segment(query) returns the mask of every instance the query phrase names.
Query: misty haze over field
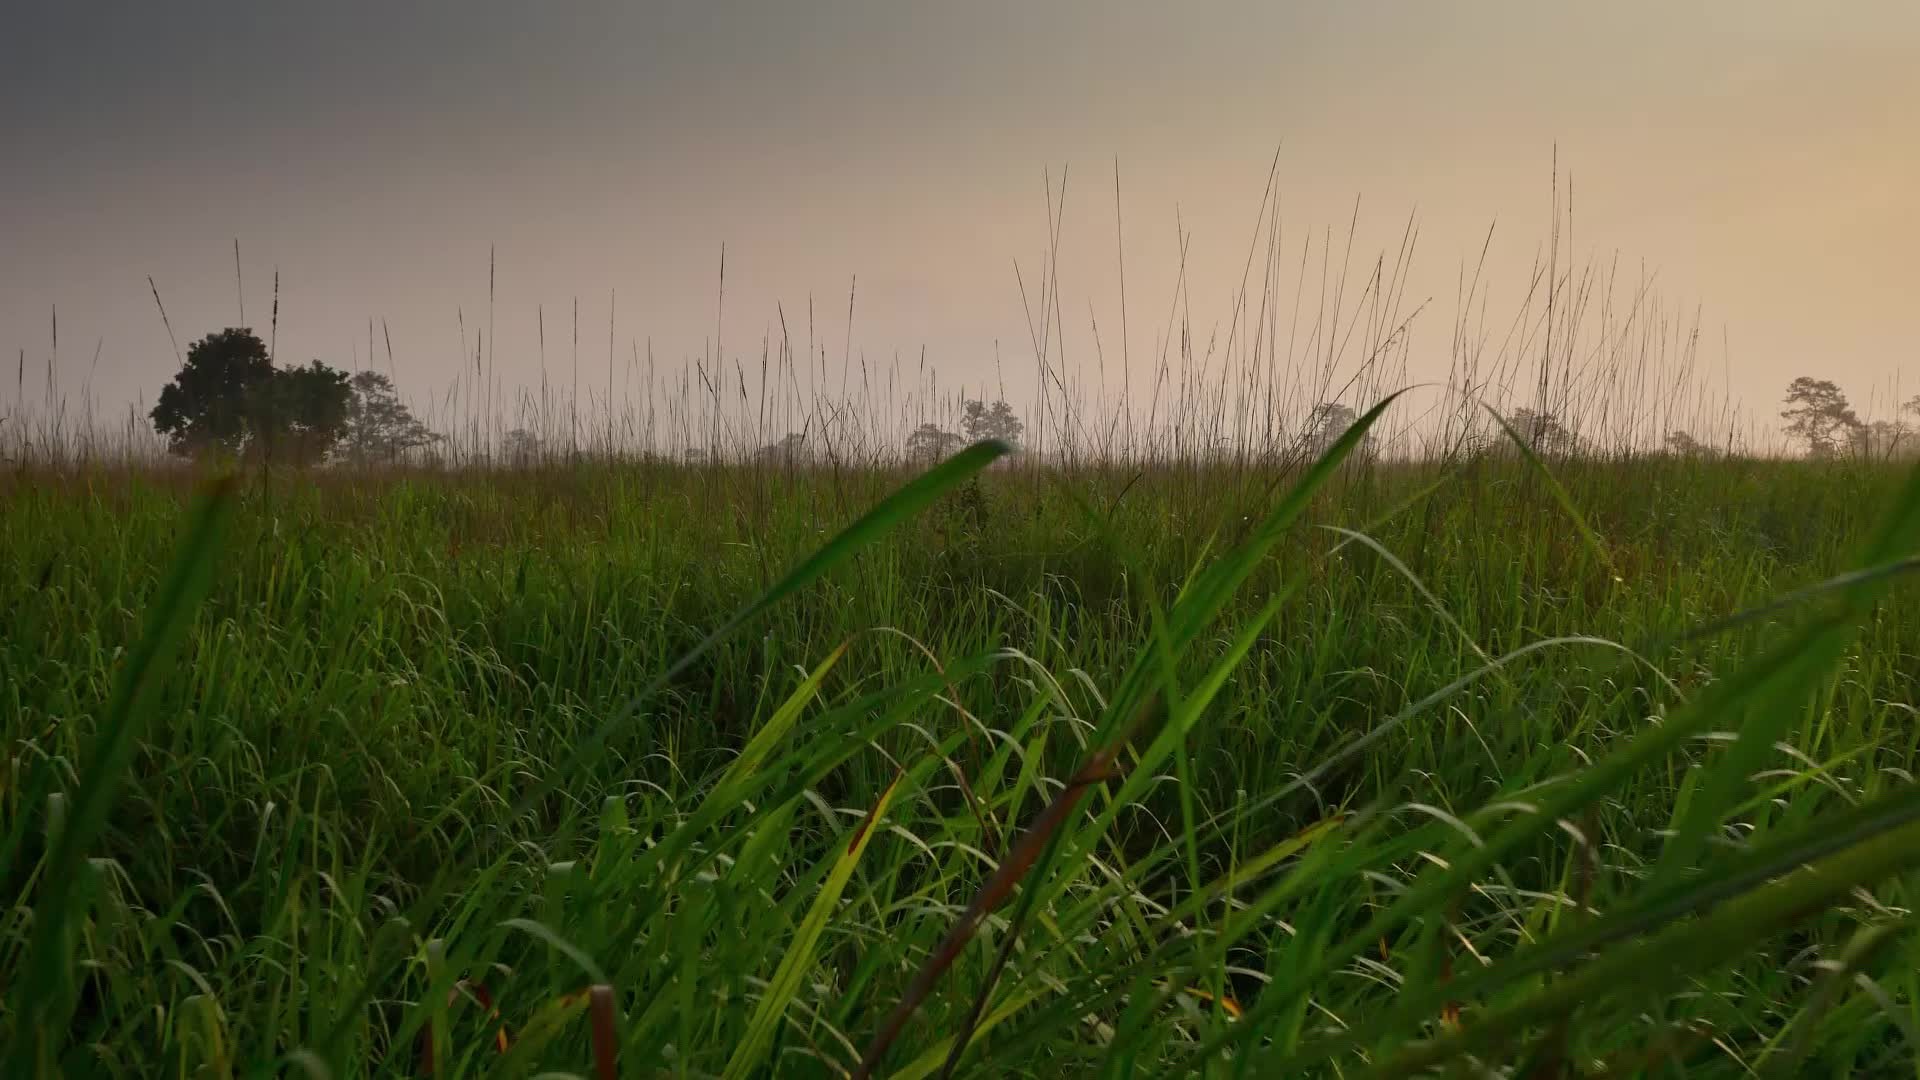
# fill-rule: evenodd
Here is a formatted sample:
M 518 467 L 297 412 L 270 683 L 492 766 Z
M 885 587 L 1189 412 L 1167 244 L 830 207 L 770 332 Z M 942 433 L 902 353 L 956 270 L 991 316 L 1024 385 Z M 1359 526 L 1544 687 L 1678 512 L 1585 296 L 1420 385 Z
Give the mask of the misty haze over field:
M 880 370 L 929 399 L 921 356 L 944 392 L 1009 399 L 1034 418 L 1043 386 L 1031 333 L 1046 281 L 1057 281 L 1058 323 L 1045 344 L 1057 378 L 1089 407 L 1148 409 L 1160 358 L 1188 347 L 1216 373 L 1254 361 L 1241 284 L 1257 310 L 1267 263 L 1289 315 L 1305 282 L 1296 343 L 1258 342 L 1263 357 L 1304 362 L 1324 259 L 1350 300 L 1415 237 L 1398 311 L 1413 318 L 1394 369 L 1412 383 L 1447 378 L 1462 280 L 1487 249 L 1476 328 L 1499 347 L 1528 295 L 1536 262 L 1599 268 L 1617 313 L 1653 296 L 1672 357 L 1690 350 L 1691 382 L 1764 446 L 1787 380 L 1809 372 L 1841 383 L 1865 417 L 1885 417 L 1920 388 L 1907 314 L 1919 286 L 1920 8 L 1895 0 L 1822 7 L 1776 0 L 1733 7 L 1632 2 L 1561 11 L 1529 3 L 1090 4 L 532 4 L 485 0 L 461 5 L 34 5 L 8 13 L 0 54 L 0 344 L 11 354 L 0 409 L 45 409 L 49 390 L 113 423 L 151 402 L 176 362 L 146 279 L 157 285 L 180 343 L 243 320 L 267 337 L 275 273 L 280 281 L 276 357 L 391 372 L 402 394 L 446 424 L 492 392 L 493 427 L 511 426 L 515 395 L 541 385 L 541 325 L 549 382 L 573 393 L 573 311 L 578 304 L 580 396 L 639 411 L 649 351 L 662 400 L 705 374 L 756 386 L 763 345 L 787 330 L 800 359 L 790 380 L 806 393 Z M 1049 187 L 1060 208 L 1057 246 L 1049 240 Z M 1262 197 L 1277 146 L 1273 207 Z

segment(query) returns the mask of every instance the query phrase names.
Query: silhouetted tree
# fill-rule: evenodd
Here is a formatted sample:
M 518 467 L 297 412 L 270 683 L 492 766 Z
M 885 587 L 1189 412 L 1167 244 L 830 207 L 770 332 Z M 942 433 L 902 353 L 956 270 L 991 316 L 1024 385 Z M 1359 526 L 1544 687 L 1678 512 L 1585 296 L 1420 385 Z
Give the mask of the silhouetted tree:
M 303 367 L 273 371 L 267 379 L 256 385 L 250 393 L 249 432 L 244 452 L 249 459 L 306 466 L 324 461 L 342 439 L 347 427 L 351 393 L 348 374 L 315 360 Z
M 264 343 L 247 328 L 230 328 L 196 341 L 189 348 L 184 366 L 162 390 L 150 416 L 157 431 L 167 437 L 169 452 L 186 457 L 216 451 L 238 455 L 250 434 L 255 391 L 272 377 L 274 371 Z
M 754 452 L 754 460 L 762 463 L 791 465 L 800 461 L 803 453 L 806 437 L 804 433 L 789 433 L 776 442 L 761 447 Z
M 1024 424 L 1004 400 L 992 402 L 991 407 L 983 401 L 967 401 L 963 412 L 962 425 L 968 440 L 975 442 L 986 439 L 998 439 L 1016 447 L 1024 430 Z
M 1514 410 L 1507 418 L 1507 422 L 1536 454 L 1555 456 L 1571 456 L 1578 448 L 1578 439 L 1554 413 L 1522 407 Z
M 1700 441 L 1684 430 L 1672 430 L 1665 436 L 1665 447 L 1668 452 L 1679 456 L 1694 457 L 1713 457 L 1717 452 L 1715 448 Z
M 407 451 L 431 444 L 440 438 L 417 419 L 399 398 L 393 384 L 386 375 L 372 371 L 360 371 L 349 379 L 350 396 L 344 439 L 344 450 L 353 461 L 363 464 L 379 461 L 392 462 Z
M 965 439 L 957 433 L 949 432 L 932 423 L 922 423 L 907 439 L 906 448 L 910 461 L 929 464 L 945 458 L 965 445 Z
M 1358 416 L 1352 408 L 1338 402 L 1327 402 L 1316 405 L 1309 413 L 1300 446 L 1308 459 L 1319 459 L 1357 422 Z M 1347 460 L 1360 460 L 1372 455 L 1375 449 L 1374 436 L 1366 434 Z
M 502 458 L 509 463 L 518 466 L 524 466 L 540 460 L 544 449 L 542 441 L 539 436 L 525 428 L 514 428 L 505 433 L 502 444 Z
M 1789 435 L 1805 441 L 1811 456 L 1830 456 L 1850 441 L 1862 425 L 1845 395 L 1834 382 L 1801 375 L 1790 383 L 1784 402 L 1790 407 L 1781 412 L 1781 417 L 1789 421 L 1786 430 Z
M 316 360 L 303 368 L 275 369 L 261 340 L 247 328 L 229 328 L 192 343 L 183 367 L 163 389 L 150 416 L 157 431 L 167 436 L 170 452 L 185 456 L 220 452 L 262 461 L 307 464 L 323 461 L 339 441 L 345 428 L 350 391 L 346 374 Z

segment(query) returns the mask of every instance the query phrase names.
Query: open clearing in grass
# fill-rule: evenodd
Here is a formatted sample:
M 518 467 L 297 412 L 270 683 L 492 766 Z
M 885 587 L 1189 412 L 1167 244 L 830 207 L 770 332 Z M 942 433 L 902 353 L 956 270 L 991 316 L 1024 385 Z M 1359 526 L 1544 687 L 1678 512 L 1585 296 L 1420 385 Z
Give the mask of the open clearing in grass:
M 497 472 L 250 476 L 227 500 L 217 549 L 189 544 L 193 482 L 183 474 L 97 469 L 8 475 L 0 524 L 0 709 L 5 739 L 1 1029 L 14 1067 L 179 1075 L 384 1075 L 417 1070 L 427 1047 L 439 1075 L 580 1074 L 617 1059 L 621 1074 L 842 1076 L 873 1049 L 877 1075 L 1417 1074 L 1481 1064 L 1515 1075 L 1915 1074 L 1916 970 L 1907 871 L 1920 857 L 1913 769 L 1920 736 L 1920 597 L 1900 563 L 1920 551 L 1920 493 L 1891 465 L 1655 457 L 1555 464 L 1557 484 L 1510 457 L 1446 467 L 1383 464 L 1322 474 L 1183 464 L 1128 470 L 954 469 L 926 508 L 842 549 L 828 540 L 910 479 L 908 472 L 582 463 Z M 113 700 L 177 569 L 204 558 L 206 600 L 179 610 L 177 650 L 128 701 L 128 764 L 97 792 Z M 824 548 L 825 571 L 676 667 L 727 621 Z M 104 797 L 102 827 L 63 847 L 76 810 Z M 1723 627 L 1716 622 L 1826 581 L 1790 604 Z M 919 973 L 952 962 L 889 1028 Z M 972 904 L 978 932 L 942 952 Z

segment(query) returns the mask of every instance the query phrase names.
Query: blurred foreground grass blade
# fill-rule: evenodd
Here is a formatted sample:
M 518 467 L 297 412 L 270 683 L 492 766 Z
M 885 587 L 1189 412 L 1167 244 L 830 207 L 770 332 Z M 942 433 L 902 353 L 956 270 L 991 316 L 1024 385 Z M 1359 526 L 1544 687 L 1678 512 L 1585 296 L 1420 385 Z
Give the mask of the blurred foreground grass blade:
M 1763 603 L 1679 632 L 1653 637 L 1638 650 L 1653 655 L 1689 642 L 1718 635 L 1845 589 L 1920 571 L 1920 555 L 1910 555 L 1866 568 L 1845 572 L 1772 598 Z
M 1139 758 L 1103 811 L 1074 836 L 1077 855 L 1084 855 L 1144 789 L 1158 764 L 1183 749 L 1199 718 L 1297 588 L 1298 582 L 1287 582 L 1240 631 L 1191 695 L 1180 695 L 1171 675 L 1178 659 L 1225 608 L 1239 588 L 1292 525 L 1401 392 L 1385 397 L 1348 427 L 1268 513 L 1249 539 L 1194 575 L 1165 619 L 1154 619 L 1151 639 L 1129 672 L 1128 680 L 1108 711 L 1101 730 L 1114 759 L 1140 729 L 1144 710 L 1122 732 L 1110 730 L 1113 720 L 1151 680 L 1152 671 L 1161 671 L 1161 685 L 1153 693 L 1168 709 L 1168 722 Z M 1023 895 L 1000 954 L 976 1000 L 975 1013 L 981 1008 L 1030 911 L 1040 902 L 1039 888 Z M 1198 892 L 1196 821 L 1190 803 L 1182 802 L 1182 837 L 1189 856 L 1191 885 Z M 1063 845 L 1048 841 L 1030 873 L 1037 882 L 1047 882 L 1051 862 Z M 1178 784 L 1183 796 L 1189 785 L 1184 775 Z
M 70 931 L 89 847 L 101 832 L 132 757 L 151 697 L 170 673 L 170 664 L 207 592 L 233 510 L 233 480 L 229 477 L 217 481 L 194 509 L 170 571 L 150 605 L 145 629 L 121 666 L 111 698 L 68 807 L 64 824 L 57 831 L 41 877 L 42 889 L 35 901 L 29 958 L 10 988 L 7 1025 L 12 1028 L 4 1075 L 22 1077 L 48 1074 L 57 1043 L 64 1040 L 74 989 L 74 937 Z
M 1153 636 L 1129 668 L 1106 708 L 1095 742 L 1111 739 L 1115 726 L 1126 721 L 1149 692 L 1153 674 L 1184 652 L 1225 608 L 1237 590 L 1305 510 L 1316 493 L 1334 476 L 1342 462 L 1355 450 L 1382 414 L 1404 391 L 1387 396 L 1354 422 L 1313 464 L 1294 486 L 1265 514 L 1249 538 L 1213 564 L 1203 561 L 1215 538 L 1210 536 L 1165 619 L 1155 618 L 1149 631 Z M 1105 829 L 1109 816 L 1118 811 L 1119 803 L 1110 804 L 1095 832 Z
M 1315 493 L 1334 475 L 1342 461 L 1356 449 L 1371 427 L 1398 396 L 1398 392 L 1381 401 L 1351 425 L 1264 518 L 1249 540 L 1194 576 L 1164 620 L 1155 620 L 1153 637 L 1130 668 L 1120 692 L 1116 694 L 1103 721 L 1102 734 L 1109 738 L 1116 717 L 1130 715 L 1135 703 L 1147 694 L 1153 672 L 1176 660 L 1223 609 L 1240 586 L 1307 507 Z M 1178 740 L 1162 737 L 1154 742 L 1117 796 L 1091 826 L 1090 835 L 1102 834 L 1145 782 L 1153 766 L 1173 750 Z M 1271 620 L 1297 585 L 1285 585 L 1270 607 L 1255 619 L 1262 625 Z M 1203 685 L 1217 691 L 1235 665 L 1229 663 L 1217 669 Z M 1242 645 L 1230 649 L 1231 654 L 1242 659 L 1255 638 L 1247 636 Z M 1198 713 L 1182 714 L 1182 727 L 1189 730 Z M 1205 693 L 1198 703 L 1203 707 L 1212 694 Z
M 760 1066 L 778 1026 L 785 1022 L 787 1007 L 799 990 L 814 956 L 815 948 L 837 906 L 843 892 L 902 781 L 898 775 L 881 793 L 848 845 L 839 851 L 827 878 L 799 926 L 748 1023 L 747 1032 L 728 1062 L 723 1075 L 728 1080 L 740 1080 Z

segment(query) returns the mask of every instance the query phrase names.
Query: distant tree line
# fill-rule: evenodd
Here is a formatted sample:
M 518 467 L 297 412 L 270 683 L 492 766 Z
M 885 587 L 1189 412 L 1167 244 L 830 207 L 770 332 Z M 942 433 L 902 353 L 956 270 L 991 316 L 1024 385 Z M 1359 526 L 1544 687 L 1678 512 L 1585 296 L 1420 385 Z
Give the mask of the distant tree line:
M 969 401 L 964 404 L 960 424 L 961 432 L 952 431 L 932 422 L 921 423 L 905 440 L 905 455 L 910 462 L 923 466 L 933 464 L 958 451 L 970 443 L 988 439 L 997 439 L 1018 447 L 1025 426 L 1006 401 Z M 805 433 L 789 433 L 778 440 L 761 447 L 751 455 L 758 463 L 793 464 L 804 460 L 807 452 L 807 437 Z
M 407 452 L 440 439 L 411 413 L 386 375 L 369 370 L 350 374 L 314 360 L 302 367 L 276 368 L 264 343 L 248 328 L 229 328 L 191 343 L 179 373 L 162 389 L 150 416 L 156 430 L 168 439 L 169 452 L 186 457 L 222 456 L 247 461 L 308 466 L 337 458 L 363 464 L 393 462 Z
M 173 454 L 189 457 L 222 456 L 240 460 L 305 466 L 338 459 L 361 464 L 387 463 L 441 439 L 411 413 L 386 375 L 370 370 L 349 374 L 315 359 L 300 367 L 276 368 L 264 343 L 248 328 L 228 328 L 193 342 L 179 371 L 162 389 L 149 417 Z M 1814 457 L 1854 456 L 1886 459 L 1920 453 L 1920 428 L 1904 419 L 1863 421 L 1835 382 L 1801 375 L 1788 385 L 1781 414 L 1787 433 Z M 924 465 L 943 459 L 969 443 L 993 438 L 1018 446 L 1025 426 L 1006 401 L 966 401 L 957 432 L 925 422 L 906 437 L 907 459 Z M 1548 411 L 1519 407 L 1505 416 L 1507 428 L 1537 454 L 1566 457 L 1579 451 L 1580 441 L 1559 417 Z M 1297 445 L 1308 460 L 1324 454 L 1358 419 L 1349 406 L 1327 401 L 1311 409 Z M 757 461 L 791 463 L 802 459 L 807 435 L 792 433 L 754 452 Z M 540 455 L 540 440 L 529 432 L 517 428 L 505 437 L 504 456 L 508 462 L 525 463 Z M 1678 430 L 1666 434 L 1664 449 L 1678 455 L 1707 456 L 1716 451 L 1687 432 Z M 1920 394 L 1903 403 L 1899 411 L 1920 418 Z M 1362 460 L 1377 452 L 1370 435 L 1355 450 Z
M 1017 447 L 1024 432 L 1024 425 L 1007 402 L 1000 400 L 990 404 L 979 400 L 969 400 L 964 405 L 961 420 L 962 434 L 946 430 L 933 423 L 923 423 L 907 437 L 906 448 L 909 459 L 921 463 L 930 463 L 944 458 L 971 443 L 989 439 L 996 439 Z

